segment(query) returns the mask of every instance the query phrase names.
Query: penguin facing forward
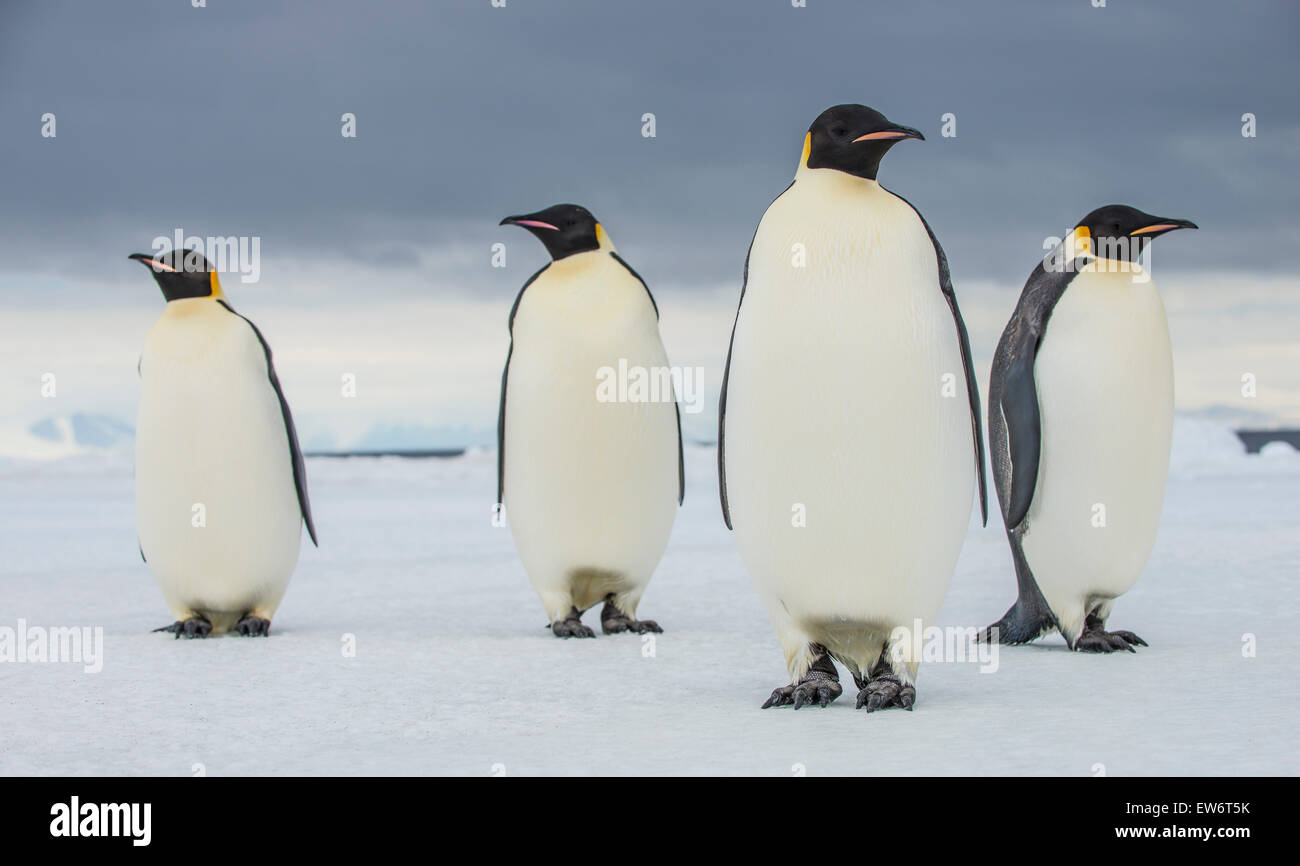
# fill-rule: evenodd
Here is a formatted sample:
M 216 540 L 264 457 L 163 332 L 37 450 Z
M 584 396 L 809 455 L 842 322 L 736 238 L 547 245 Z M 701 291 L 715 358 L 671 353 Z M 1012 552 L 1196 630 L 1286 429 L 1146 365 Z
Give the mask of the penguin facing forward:
M 1144 568 L 1156 538 L 1169 465 L 1173 414 L 1173 364 L 1166 314 L 1156 286 L 1137 261 L 1142 245 L 1169 231 L 1197 228 L 1191 221 L 1153 216 L 1128 206 L 1110 205 L 1090 212 L 1030 276 L 997 347 L 991 372 L 989 410 L 991 462 L 1017 578 L 1018 600 L 984 637 L 1018 645 L 1058 629 L 1072 650 L 1106 653 L 1148 645 L 1133 632 L 1104 630 L 1115 599 L 1132 588 Z
M 510 348 L 503 373 L 498 424 L 498 504 L 503 504 L 520 558 L 546 610 L 553 634 L 559 637 L 595 637 L 580 617 L 589 607 L 604 601 L 600 619 L 604 633 L 663 631 L 654 621 L 636 619 L 638 604 L 665 549 L 684 490 L 680 417 L 673 388 L 646 399 L 611 400 L 598 389 L 602 375 L 621 368 L 667 374 L 668 360 L 658 331 L 658 310 L 646 284 L 618 254 L 601 225 L 584 207 L 563 203 L 532 214 L 507 217 L 500 224 L 521 226 L 540 240 L 553 260 L 525 282 L 509 315 Z
M 924 136 L 862 105 L 838 105 L 823 112 L 808 129 L 795 179 L 764 213 L 750 247 L 720 401 L 719 470 L 723 515 L 780 638 L 792 683 L 775 690 L 763 706 L 827 704 L 842 693 L 833 659 L 848 667 L 859 690 L 856 707 L 912 709 L 919 657 L 898 631 L 933 621 L 944 597 L 964 539 L 977 480 L 982 511 L 985 505 L 979 399 L 971 365 L 968 336 L 955 299 L 944 251 L 917 209 L 876 182 L 878 163 L 895 143 Z
M 237 313 L 226 300 L 212 265 L 197 251 L 179 249 L 159 256 L 136 254 L 129 256 L 150 269 L 168 304 L 148 334 L 140 361 L 141 392 L 135 447 L 136 516 L 141 554 L 157 581 L 176 622 L 159 630 L 190 638 L 232 631 L 245 636 L 265 636 L 298 560 L 302 524 L 316 543 L 303 459 L 289 407 L 275 371 L 269 346 L 253 323 Z

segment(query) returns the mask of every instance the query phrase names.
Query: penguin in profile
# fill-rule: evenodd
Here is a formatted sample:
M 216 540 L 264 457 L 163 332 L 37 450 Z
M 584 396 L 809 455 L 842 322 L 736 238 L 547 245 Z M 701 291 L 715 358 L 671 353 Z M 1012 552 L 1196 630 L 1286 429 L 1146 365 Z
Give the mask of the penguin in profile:
M 1020 645 L 1056 629 L 1072 650 L 1106 653 L 1148 645 L 1134 633 L 1104 628 L 1115 600 L 1134 586 L 1153 548 L 1160 519 L 1170 456 L 1174 396 L 1172 353 L 1165 311 L 1157 288 L 1137 260 L 1144 245 L 1163 233 L 1198 227 L 1188 220 L 1157 217 L 1125 205 L 1109 205 L 1090 212 L 1031 274 L 997 346 L 990 381 L 989 418 L 991 462 L 1018 583 L 1018 600 L 984 635 L 985 639 Z
M 665 549 L 684 489 L 680 417 L 673 388 L 650 399 L 609 400 L 597 389 L 602 376 L 621 368 L 667 374 L 668 361 L 658 330 L 658 309 L 644 281 L 618 254 L 601 224 L 584 207 L 563 203 L 532 214 L 507 217 L 500 224 L 523 227 L 540 240 L 553 260 L 526 281 L 509 315 L 510 348 L 503 373 L 498 424 L 498 505 L 503 504 L 518 552 L 557 637 L 595 637 L 580 617 L 589 607 L 604 601 L 600 619 L 604 633 L 663 631 L 654 621 L 636 619 L 638 604 Z
M 951 282 L 945 254 L 927 223 L 912 205 L 876 182 L 879 162 L 892 145 L 924 135 L 862 105 L 839 105 L 826 110 L 810 125 L 794 181 L 766 210 L 752 240 L 722 388 L 719 427 L 719 476 L 723 515 L 781 641 L 792 683 L 776 689 L 763 706 L 827 704 L 842 694 L 834 660 L 848 667 L 858 688 L 856 707 L 912 709 L 915 698 L 917 628 L 932 622 L 940 608 L 965 537 L 977 478 L 981 511 L 986 513 L 979 402 L 966 331 Z
M 158 256 L 135 254 L 128 257 L 149 268 L 168 304 L 149 332 L 139 364 L 141 394 L 135 445 L 136 516 L 141 554 L 157 581 L 176 622 L 157 630 L 191 638 L 232 631 L 245 636 L 265 636 L 297 563 L 303 523 L 315 544 L 316 538 L 307 491 L 305 468 L 292 417 L 273 365 L 270 347 L 252 322 L 237 313 L 225 299 L 215 269 L 195 250 L 175 250 Z

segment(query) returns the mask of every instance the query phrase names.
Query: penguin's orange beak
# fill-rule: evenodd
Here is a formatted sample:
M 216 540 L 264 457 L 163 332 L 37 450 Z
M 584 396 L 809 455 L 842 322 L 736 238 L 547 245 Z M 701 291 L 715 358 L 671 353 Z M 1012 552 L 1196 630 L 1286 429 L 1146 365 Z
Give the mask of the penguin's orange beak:
M 558 227 L 552 224 L 543 221 L 519 217 L 507 217 L 501 221 L 500 225 L 515 225 L 528 228 L 543 228 L 558 231 Z
M 158 270 L 171 272 L 175 272 L 176 269 L 155 259 L 151 254 L 136 253 L 129 256 L 129 259 L 134 260 Z
M 1172 220 L 1159 222 L 1133 230 L 1129 235 L 1134 236 L 1149 234 L 1159 234 L 1178 229 L 1195 229 L 1199 227 L 1196 224 L 1188 220 Z
M 854 143 L 866 141 L 908 139 L 924 140 L 924 135 L 917 130 L 906 127 L 895 127 L 895 128 L 868 133 L 854 139 Z

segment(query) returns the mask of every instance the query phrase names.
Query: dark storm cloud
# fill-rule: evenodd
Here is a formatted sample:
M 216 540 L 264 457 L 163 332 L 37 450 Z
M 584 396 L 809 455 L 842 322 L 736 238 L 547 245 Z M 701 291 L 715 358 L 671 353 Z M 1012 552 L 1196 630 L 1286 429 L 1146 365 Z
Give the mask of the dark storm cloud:
M 569 200 L 586 204 L 608 225 L 616 243 L 655 281 L 676 284 L 736 281 L 756 220 L 793 174 L 805 127 L 822 108 L 838 102 L 861 101 L 927 133 L 928 141 L 897 146 L 882 166 L 881 181 L 921 207 L 948 248 L 957 276 L 1022 282 L 1045 235 L 1061 232 L 1094 206 L 1115 200 L 1198 221 L 1213 264 L 1284 268 L 1297 235 L 1295 160 L 1300 151 L 1296 9 L 1290 2 L 1119 2 L 1095 9 L 1089 0 L 883 4 L 835 0 L 740 2 L 510 2 L 398 3 L 211 1 L 200 10 L 185 1 L 100 3 L 8 1 L 0 12 L 0 155 L 6 168 L 0 215 L 3 257 L 50 256 L 53 268 L 116 260 L 180 226 L 193 233 L 261 235 L 264 252 L 374 259 L 374 250 L 474 246 L 518 239 L 495 226 L 501 216 Z M 466 280 L 464 257 L 449 265 L 431 277 L 454 287 Z M 57 139 L 40 138 L 40 116 L 57 113 Z M 1240 116 L 1258 115 L 1259 138 L 1242 139 Z M 358 138 L 339 136 L 342 113 L 357 114 Z M 657 138 L 640 137 L 642 113 L 656 113 Z M 944 112 L 958 116 L 955 140 L 938 134 Z

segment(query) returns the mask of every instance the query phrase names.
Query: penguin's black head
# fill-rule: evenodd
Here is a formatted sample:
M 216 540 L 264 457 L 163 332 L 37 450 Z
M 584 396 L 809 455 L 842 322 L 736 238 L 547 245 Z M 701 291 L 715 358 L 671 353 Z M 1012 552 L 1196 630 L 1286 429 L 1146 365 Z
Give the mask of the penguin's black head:
M 906 139 L 924 140 L 924 136 L 917 130 L 892 123 L 881 113 L 863 105 L 847 104 L 832 107 L 823 112 L 809 128 L 805 143 L 805 163 L 808 168 L 829 168 L 867 179 L 875 179 L 881 158 L 897 142 Z
M 1125 205 L 1108 205 L 1092 211 L 1074 227 L 1079 234 L 1087 233 L 1093 254 L 1099 258 L 1117 261 L 1136 261 L 1144 247 L 1151 239 L 1165 233 L 1179 229 L 1197 229 L 1196 224 L 1184 219 L 1158 217 Z
M 213 267 L 202 253 L 196 250 L 180 249 L 157 255 L 139 253 L 130 255 L 129 258 L 149 267 L 167 302 L 182 299 L 220 296 L 220 287 Z
M 584 207 L 572 204 L 558 204 L 536 213 L 506 217 L 499 225 L 518 225 L 528 230 L 541 241 L 555 261 L 577 253 L 597 250 L 600 246 L 600 235 L 603 230 L 593 215 Z

